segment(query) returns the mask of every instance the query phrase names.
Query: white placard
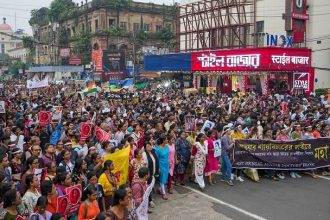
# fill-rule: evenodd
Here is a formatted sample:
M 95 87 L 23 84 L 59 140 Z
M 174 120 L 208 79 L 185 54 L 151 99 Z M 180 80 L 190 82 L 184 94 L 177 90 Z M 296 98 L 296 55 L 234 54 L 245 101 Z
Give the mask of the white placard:
M 214 157 L 220 157 L 221 155 L 221 140 L 219 139 L 213 142 L 214 148 Z

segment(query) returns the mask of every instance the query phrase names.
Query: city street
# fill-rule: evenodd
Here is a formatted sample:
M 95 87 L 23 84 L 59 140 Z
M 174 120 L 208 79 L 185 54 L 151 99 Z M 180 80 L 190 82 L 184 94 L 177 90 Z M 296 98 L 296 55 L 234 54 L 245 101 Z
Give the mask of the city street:
M 297 179 L 287 178 L 278 182 L 262 178 L 260 183 L 253 182 L 246 178 L 244 183 L 235 182 L 235 186 L 231 187 L 224 183 L 219 181 L 219 175 L 215 186 L 207 186 L 205 193 L 200 192 L 195 184 L 190 184 L 185 187 L 177 186 L 175 194 L 171 195 L 169 201 L 160 201 L 157 196 L 155 214 L 151 215 L 151 219 L 204 219 L 207 215 L 207 219 L 237 219 L 241 220 L 260 219 L 268 219 L 281 220 L 285 219 L 296 220 L 305 220 L 309 219 L 318 220 L 328 219 L 330 215 L 330 205 L 329 201 L 330 195 L 329 189 L 330 177 L 322 177 L 318 179 L 313 179 L 309 176 L 305 176 L 301 179 Z

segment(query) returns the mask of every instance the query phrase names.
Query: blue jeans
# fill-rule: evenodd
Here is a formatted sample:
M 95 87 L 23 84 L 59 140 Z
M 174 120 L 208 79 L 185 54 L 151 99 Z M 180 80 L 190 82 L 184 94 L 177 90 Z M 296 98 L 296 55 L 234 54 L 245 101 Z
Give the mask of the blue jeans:
M 225 172 L 222 172 L 222 176 L 225 180 L 230 181 L 231 179 L 232 166 L 231 163 L 230 159 L 228 155 L 224 155 L 226 156 L 222 156 L 222 165 L 224 169 L 221 169 Z

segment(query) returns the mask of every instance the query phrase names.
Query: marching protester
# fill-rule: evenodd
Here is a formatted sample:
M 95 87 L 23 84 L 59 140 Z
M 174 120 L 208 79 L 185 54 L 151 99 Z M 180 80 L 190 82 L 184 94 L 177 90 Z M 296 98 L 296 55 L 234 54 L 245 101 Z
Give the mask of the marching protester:
M 206 136 L 206 135 L 202 133 L 201 133 L 197 136 L 195 145 L 196 151 L 195 155 L 193 156 L 195 163 L 194 161 L 195 176 L 196 182 L 197 182 L 199 186 L 201 191 L 204 191 L 205 187 L 204 176 L 205 173 L 204 172 L 207 158 L 208 150 L 207 141 L 205 144 Z
M 176 189 L 187 184 L 188 179 L 203 191 L 213 187 L 226 187 L 243 183 L 243 175 L 247 176 L 245 167 L 238 164 L 247 162 L 236 152 L 247 152 L 258 144 L 258 150 L 267 150 L 274 155 L 271 159 L 275 159 L 279 146 L 289 151 L 291 146 L 299 150 L 292 152 L 296 157 L 307 149 L 305 143 L 313 145 L 330 139 L 330 108 L 327 99 L 314 96 L 307 97 L 294 95 L 260 94 L 252 90 L 246 93 L 234 92 L 227 94 L 185 94 L 183 90 L 176 87 L 152 87 L 138 91 L 123 90 L 116 92 L 100 88 L 98 92 L 78 95 L 79 90 L 71 85 L 50 85 L 46 88 L 28 90 L 23 86 L 15 90 L 15 83 L 5 82 L 5 94 L 1 98 L 5 103 L 5 113 L 0 113 L 1 122 L 0 143 L 0 198 L 3 203 L 4 219 L 15 219 L 18 215 L 32 219 L 44 219 L 65 220 L 66 216 L 73 219 L 137 219 L 140 213 L 156 212 L 157 197 L 167 201 L 176 193 Z M 303 174 L 297 167 L 283 168 L 282 164 L 265 161 L 272 165 L 264 167 L 266 176 L 272 180 L 285 179 L 285 173 L 289 172 L 292 178 L 300 178 Z M 306 168 L 314 178 L 320 175 L 330 175 L 329 164 L 316 167 Z M 314 156 L 326 161 L 323 147 Z M 221 156 L 215 157 L 216 143 L 221 143 Z M 162 196 L 155 196 L 148 189 L 156 188 Z M 257 172 L 262 172 L 258 167 L 250 167 Z M 207 177 L 209 185 L 205 186 L 204 177 Z M 216 183 L 218 178 L 226 183 Z M 73 89 L 72 95 L 67 93 Z

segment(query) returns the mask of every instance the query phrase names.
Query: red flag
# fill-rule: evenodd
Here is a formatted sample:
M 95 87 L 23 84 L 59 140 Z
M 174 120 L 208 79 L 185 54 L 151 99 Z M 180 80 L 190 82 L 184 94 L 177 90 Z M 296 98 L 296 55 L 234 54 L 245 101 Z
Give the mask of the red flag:
M 46 126 L 50 124 L 51 122 L 51 112 L 47 111 L 42 111 L 40 112 L 39 113 L 39 125 L 44 126 Z
M 85 141 L 87 138 L 91 136 L 92 127 L 92 123 L 90 122 L 82 122 L 81 125 L 81 140 Z
M 95 134 L 98 139 L 100 143 L 102 143 L 106 141 L 109 141 L 111 137 L 109 133 L 108 133 L 102 129 L 98 127 L 96 127 L 95 130 Z

